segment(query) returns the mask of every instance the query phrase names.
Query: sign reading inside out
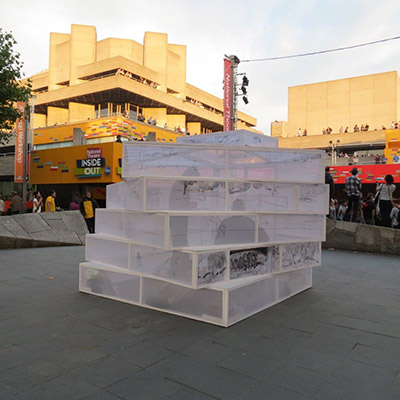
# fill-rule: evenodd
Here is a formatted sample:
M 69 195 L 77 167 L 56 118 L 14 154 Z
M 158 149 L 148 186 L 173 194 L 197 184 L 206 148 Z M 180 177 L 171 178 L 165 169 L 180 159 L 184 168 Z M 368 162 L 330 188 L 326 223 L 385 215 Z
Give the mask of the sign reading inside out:
M 83 159 L 77 160 L 77 167 L 74 172 L 78 178 L 86 178 L 101 177 L 102 173 L 102 168 L 105 164 L 105 158 L 103 158 L 103 148 L 87 148 L 87 158 Z

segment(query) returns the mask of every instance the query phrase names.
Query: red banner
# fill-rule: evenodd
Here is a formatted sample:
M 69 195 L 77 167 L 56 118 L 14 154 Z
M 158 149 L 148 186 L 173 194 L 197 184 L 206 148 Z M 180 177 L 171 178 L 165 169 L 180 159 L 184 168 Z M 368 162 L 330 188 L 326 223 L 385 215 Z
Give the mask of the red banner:
M 17 102 L 17 107 L 18 111 L 22 114 L 21 118 L 17 119 L 16 124 L 15 150 L 15 157 L 14 178 L 14 182 L 23 183 L 24 167 L 24 148 L 25 142 L 24 138 L 25 126 L 25 102 Z
M 374 164 L 370 165 L 361 165 L 339 166 L 330 166 L 330 172 L 336 184 L 344 184 L 346 177 L 350 176 L 352 168 L 356 167 L 359 171 L 358 176 L 364 184 L 371 183 L 382 182 L 386 174 L 391 174 L 394 178 L 395 183 L 400 183 L 400 164 Z
M 231 96 L 232 92 L 231 71 L 231 61 L 225 58 L 224 61 L 224 131 L 228 131 L 231 130 Z

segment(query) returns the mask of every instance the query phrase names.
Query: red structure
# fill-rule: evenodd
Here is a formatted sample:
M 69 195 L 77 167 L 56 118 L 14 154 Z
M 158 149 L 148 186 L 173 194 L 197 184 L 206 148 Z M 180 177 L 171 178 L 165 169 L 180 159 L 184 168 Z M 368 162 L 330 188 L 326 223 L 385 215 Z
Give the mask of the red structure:
M 390 174 L 394 177 L 395 183 L 400 183 L 400 164 L 374 164 L 370 165 L 359 165 L 337 166 L 330 166 L 330 172 L 336 184 L 345 184 L 346 177 L 350 176 L 350 172 L 354 166 L 357 168 L 359 172 L 358 176 L 362 181 L 362 183 L 366 183 L 373 184 L 384 179 L 385 175 Z

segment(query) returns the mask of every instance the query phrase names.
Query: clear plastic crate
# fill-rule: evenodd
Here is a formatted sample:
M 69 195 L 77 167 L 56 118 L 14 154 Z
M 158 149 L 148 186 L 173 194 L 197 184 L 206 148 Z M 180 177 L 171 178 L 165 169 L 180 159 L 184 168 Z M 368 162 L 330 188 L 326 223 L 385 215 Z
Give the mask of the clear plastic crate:
M 80 267 L 80 291 L 111 298 L 132 303 L 140 303 L 140 277 L 129 274 L 127 274 L 117 270 L 108 270 L 101 266 L 95 264 L 83 263 Z
M 132 243 L 130 249 L 130 270 L 147 275 L 169 280 L 178 283 L 184 284 L 188 286 L 193 286 L 193 270 L 194 266 L 193 253 L 171 250 L 166 250 Z
M 321 213 L 324 214 L 329 214 L 329 185 L 313 184 L 309 184 L 307 185 L 299 185 L 298 190 L 298 208 L 299 212 L 307 212 L 317 214 Z
M 282 270 L 285 271 L 299 268 L 319 266 L 321 263 L 321 242 L 310 242 L 308 243 L 300 243 L 281 245 L 282 261 Z
M 313 183 L 323 183 L 323 177 L 324 158 L 320 152 L 292 151 L 269 151 L 248 148 L 241 150 L 228 150 L 227 157 L 227 177 L 232 179 L 249 180 L 280 181 L 308 182 Z
M 211 181 L 187 180 L 174 180 L 152 179 L 146 179 L 146 210 L 152 211 L 155 210 L 169 211 L 167 210 L 187 211 L 225 211 L 225 182 Z
M 297 204 L 297 185 L 293 184 L 254 182 L 249 182 L 244 181 L 240 182 L 228 182 L 228 189 L 227 209 L 234 211 L 271 212 L 295 212 Z
M 107 208 L 112 209 L 125 209 L 129 210 L 144 211 L 144 205 L 143 178 L 133 179 L 128 182 L 120 182 L 108 185 L 107 184 L 106 191 L 106 204 Z
M 165 212 L 172 211 L 213 212 L 223 211 L 267 213 L 304 213 L 327 214 L 329 199 L 329 186 L 324 184 L 285 183 L 253 181 L 229 181 L 197 180 L 154 178 L 138 178 L 107 186 L 107 209 L 123 209 L 135 211 Z
M 224 217 L 216 215 L 206 216 L 185 216 L 171 215 L 169 227 L 170 245 L 172 248 L 199 247 L 237 244 L 248 243 L 255 243 L 256 224 L 256 220 L 255 216 L 249 215 L 228 215 Z
M 230 131 L 197 135 L 182 136 L 177 138 L 177 143 L 184 144 L 205 144 L 237 146 L 259 146 L 277 148 L 278 146 L 278 139 L 273 137 L 257 133 L 247 130 L 233 130 L 235 131 Z
M 123 147 L 123 153 L 122 174 L 123 178 L 132 178 L 144 176 L 154 176 L 177 177 L 181 176 L 194 177 L 219 177 L 224 178 L 226 174 L 225 150 L 218 148 L 208 148 L 198 149 L 197 146 L 180 146 L 174 145 L 125 143 Z
M 299 241 L 321 241 L 325 240 L 325 215 L 261 215 L 258 217 L 259 225 L 259 242 L 265 242 L 265 237 L 267 237 L 268 241 L 275 242 L 287 243 Z
M 86 235 L 86 260 L 101 263 L 106 265 L 113 266 L 123 269 L 129 269 L 129 243 L 112 239 L 99 237 L 98 235 Z
M 229 251 L 229 256 L 230 264 L 229 269 L 230 275 L 230 279 L 234 279 L 249 276 L 262 275 L 279 272 L 280 268 L 279 246 L 271 246 L 269 247 L 262 247 Z
M 212 322 L 223 323 L 223 291 L 204 289 L 200 289 L 196 290 L 187 288 L 170 283 L 148 278 L 143 278 L 142 295 L 142 305 L 151 307 L 185 316 L 192 317 L 208 322 Z
M 324 152 L 317 150 L 296 150 L 247 147 L 227 147 L 207 145 L 152 144 L 124 143 L 123 169 L 122 174 L 123 178 L 128 179 L 140 177 L 163 176 L 167 177 L 216 178 L 226 178 L 244 180 L 279 181 L 287 181 L 311 183 L 324 183 Z
M 241 215 L 224 213 L 217 215 L 192 215 L 160 213 L 147 213 L 131 212 L 120 210 L 98 209 L 96 213 L 96 233 L 126 238 L 134 241 L 152 246 L 157 246 L 167 249 L 180 249 L 229 246 L 236 245 L 241 246 L 258 244 L 268 244 L 315 241 L 325 241 L 325 215 L 271 214 L 247 214 Z
M 224 248 L 219 251 L 183 250 L 168 250 L 136 243 L 124 238 L 114 238 L 97 234 L 87 236 L 86 251 L 86 260 L 104 265 L 132 271 L 136 274 L 163 280 L 195 289 L 210 286 L 218 282 L 238 279 L 246 277 L 261 276 L 302 268 L 319 266 L 321 262 L 321 246 L 319 242 L 301 243 L 257 247 L 234 249 Z
M 105 209 L 101 209 L 97 208 L 95 212 L 95 232 L 100 233 L 107 235 L 119 237 L 124 237 L 124 215 L 123 211 L 112 211 Z
M 312 269 L 303 269 L 257 278 L 244 278 L 229 282 L 221 282 L 204 289 L 191 289 L 171 283 L 141 276 L 93 263 L 82 263 L 80 267 L 80 291 L 142 306 L 222 326 L 229 326 L 277 303 L 312 286 Z

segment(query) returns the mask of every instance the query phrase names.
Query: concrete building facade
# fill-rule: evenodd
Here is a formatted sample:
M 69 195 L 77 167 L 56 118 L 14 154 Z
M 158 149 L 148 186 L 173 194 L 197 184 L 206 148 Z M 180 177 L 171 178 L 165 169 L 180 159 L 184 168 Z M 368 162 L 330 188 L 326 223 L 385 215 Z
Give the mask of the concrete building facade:
M 186 82 L 186 46 L 168 43 L 168 35 L 164 33 L 145 32 L 143 44 L 130 39 L 109 38 L 98 41 L 96 27 L 73 24 L 70 33 L 50 33 L 49 54 L 49 64 L 47 69 L 30 77 L 34 96 L 33 132 L 30 133 L 35 154 L 32 158 L 30 175 L 32 184 L 47 184 L 49 170 L 53 187 L 57 176 L 60 184 L 77 185 L 77 179 L 73 172 L 76 156 L 81 150 L 73 148 L 81 145 L 94 145 L 99 147 L 115 141 L 117 134 L 124 140 L 145 140 L 165 142 L 174 142 L 178 136 L 186 133 L 195 134 L 223 131 L 223 100 Z M 0 147 L 0 193 L 7 195 L 14 189 L 14 144 L 12 140 L 7 146 Z M 79 180 L 83 185 L 102 185 L 120 180 L 120 176 L 114 172 L 119 168 L 118 158 L 106 156 L 106 166 L 101 177 L 88 176 Z M 238 111 L 238 128 L 253 130 L 257 122 L 253 117 Z M 65 148 L 62 156 L 56 150 L 61 148 Z M 157 121 L 152 124 L 147 123 L 149 118 Z M 47 159 L 46 164 L 41 165 L 41 159 Z M 140 114 L 145 120 L 137 120 Z
M 271 126 L 272 136 L 292 137 L 296 136 L 299 129 L 303 132 L 306 128 L 308 136 L 322 134 L 323 129 L 330 127 L 334 133 L 339 132 L 340 127 L 348 128 L 351 133 L 355 125 L 362 126 L 368 124 L 370 130 L 381 130 L 383 126 L 390 129 L 391 122 L 400 120 L 400 81 L 397 71 L 386 72 L 362 76 L 296 86 L 288 88 L 288 117 L 287 126 L 282 122 L 273 122 Z
M 159 126 L 167 126 L 171 129 L 180 126 L 184 132 L 186 128 L 193 134 L 223 130 L 223 100 L 208 93 L 186 82 L 186 46 L 168 43 L 168 35 L 163 33 L 145 32 L 143 44 L 130 39 L 110 38 L 98 41 L 95 26 L 72 25 L 70 34 L 50 33 L 49 69 L 31 77 L 35 96 L 35 127 L 51 126 L 81 121 L 93 118 L 127 113 L 134 118 L 140 113 L 146 118 L 156 119 Z M 252 129 L 256 124 L 256 119 L 239 111 L 238 116 L 238 128 Z

